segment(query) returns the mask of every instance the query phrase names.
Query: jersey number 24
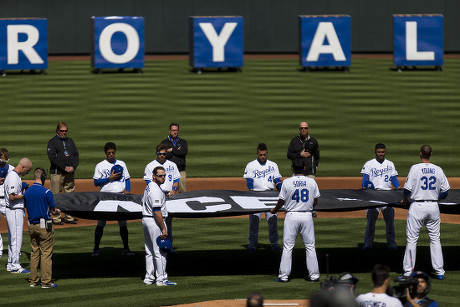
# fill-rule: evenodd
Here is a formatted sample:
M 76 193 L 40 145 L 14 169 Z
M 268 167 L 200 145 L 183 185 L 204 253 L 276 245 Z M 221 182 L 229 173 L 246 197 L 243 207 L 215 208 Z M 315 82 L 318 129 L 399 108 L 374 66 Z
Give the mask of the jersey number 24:
M 296 189 L 291 199 L 297 202 L 297 204 L 300 200 L 302 202 L 307 202 L 309 198 L 309 193 L 308 189 Z

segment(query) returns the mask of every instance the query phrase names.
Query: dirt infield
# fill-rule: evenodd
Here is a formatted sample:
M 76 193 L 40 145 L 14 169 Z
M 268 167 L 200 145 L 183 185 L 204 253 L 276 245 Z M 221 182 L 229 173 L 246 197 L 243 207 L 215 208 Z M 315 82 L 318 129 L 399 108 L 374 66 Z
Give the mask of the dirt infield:
M 246 183 L 244 178 L 226 177 L 220 178 L 187 178 L 188 191 L 205 190 L 238 190 L 242 191 L 247 190 Z M 355 189 L 361 185 L 361 177 L 318 177 L 316 180 L 320 189 Z M 360 211 L 344 212 L 322 212 L 318 213 L 318 218 L 365 218 L 365 212 L 361 209 Z M 98 191 L 99 189 L 93 185 L 93 179 L 76 179 L 76 192 L 93 191 Z M 131 179 L 132 194 L 143 194 L 145 184 L 141 178 Z M 56 229 L 80 226 L 96 225 L 97 221 L 91 220 L 79 219 L 78 225 L 67 224 L 60 226 L 55 226 Z M 460 224 L 460 216 L 456 215 L 441 214 L 442 223 L 447 223 Z M 395 208 L 395 219 L 407 219 L 407 210 Z M 460 177 L 450 177 L 449 182 L 452 189 L 460 189 Z M 7 233 L 7 227 L 5 218 L 0 219 L 0 233 Z M 402 185 L 406 179 L 403 176 L 399 180 Z M 25 223 L 24 229 L 27 230 L 27 223 Z M 246 218 L 244 217 L 232 217 L 235 218 Z M 284 217 L 281 213 L 280 218 Z M 25 181 L 31 184 L 31 181 Z M 117 223 L 115 221 L 108 223 Z M 48 188 L 49 182 L 46 185 Z

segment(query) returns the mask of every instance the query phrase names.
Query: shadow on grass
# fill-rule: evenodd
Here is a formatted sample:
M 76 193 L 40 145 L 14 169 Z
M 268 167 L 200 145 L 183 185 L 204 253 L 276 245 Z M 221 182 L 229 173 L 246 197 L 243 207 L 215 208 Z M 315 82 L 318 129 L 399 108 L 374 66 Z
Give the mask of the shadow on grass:
M 254 253 L 248 253 L 244 247 L 239 250 L 206 250 L 182 251 L 178 249 L 176 254 L 168 255 L 168 274 L 172 276 L 245 275 L 277 275 L 280 261 L 281 253 L 272 252 L 269 246 L 259 245 L 258 251 Z M 144 251 L 135 251 L 135 256 L 121 256 L 121 249 L 113 248 L 102 248 L 99 257 L 92 257 L 89 253 L 69 254 L 55 254 L 53 264 L 53 276 L 56 280 L 82 278 L 135 277 L 143 278 L 145 272 Z M 404 247 L 400 247 L 395 251 L 390 251 L 385 244 L 377 245 L 371 251 L 363 251 L 359 248 L 321 248 L 317 250 L 320 271 L 324 277 L 328 270 L 330 274 L 337 274 L 344 271 L 349 271 L 355 273 L 365 273 L 370 272 L 374 264 L 381 263 L 388 265 L 392 271 L 402 272 L 402 262 L 404 254 Z M 305 251 L 300 248 L 296 248 L 293 253 L 292 278 L 306 278 Z M 460 270 L 460 265 L 457 260 L 460 248 L 450 246 L 443 248 L 446 271 L 453 270 Z M 416 270 L 432 272 L 429 247 L 423 246 L 417 249 L 417 257 Z

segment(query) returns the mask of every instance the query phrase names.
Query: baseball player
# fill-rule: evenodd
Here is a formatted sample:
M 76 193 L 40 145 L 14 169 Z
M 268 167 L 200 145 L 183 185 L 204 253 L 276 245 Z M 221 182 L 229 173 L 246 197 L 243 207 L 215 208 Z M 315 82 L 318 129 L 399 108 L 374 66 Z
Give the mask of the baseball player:
M 7 271 L 14 273 L 20 273 L 27 274 L 31 272 L 23 268 L 20 263 L 20 251 L 22 246 L 23 234 L 23 227 L 25 214 L 24 207 L 24 200 L 22 182 L 20 176 L 26 176 L 32 168 L 32 162 L 27 158 L 22 158 L 17 166 L 11 171 L 7 175 L 4 182 L 4 193 L 6 204 L 6 215 L 8 227 L 8 236 L 9 240 L 8 251 L 8 256 Z
M 142 221 L 145 239 L 145 246 L 146 254 L 145 258 L 146 264 L 146 272 L 144 280 L 145 284 L 150 285 L 154 283 L 158 286 L 175 286 L 177 283 L 169 281 L 166 271 L 167 252 L 160 249 L 157 242 L 157 238 L 166 239 L 168 235 L 167 227 L 164 221 L 164 216 L 167 212 L 166 207 L 165 195 L 160 187 L 165 181 L 166 173 L 164 167 L 158 166 L 152 170 L 152 179 L 145 188 L 144 195 L 142 200 L 143 204 L 143 216 Z
M 244 172 L 244 177 L 247 182 L 247 186 L 250 191 L 261 191 L 274 190 L 275 186 L 279 191 L 282 185 L 281 178 L 277 164 L 267 159 L 268 151 L 266 144 L 260 143 L 257 148 L 257 159 L 248 163 Z M 255 252 L 257 248 L 259 225 L 262 213 L 249 214 L 249 239 L 248 252 Z M 281 249 L 278 243 L 277 214 L 272 214 L 266 211 L 265 215 L 269 228 L 269 239 L 273 251 L 280 251 Z
M 373 290 L 368 293 L 359 295 L 356 299 L 356 302 L 362 307 L 374 306 L 397 307 L 401 307 L 403 306 L 400 300 L 394 297 L 389 296 L 386 292 L 390 284 L 390 271 L 389 267 L 381 264 L 376 264 L 373 268 L 371 273 L 374 286 Z
M 396 188 L 400 187 L 397 178 L 398 173 L 393 163 L 385 158 L 386 152 L 386 146 L 381 143 L 375 144 L 375 152 L 376 158 L 366 162 L 362 169 L 361 174 L 363 174 L 362 185 L 362 189 L 391 190 L 393 185 Z M 394 207 L 382 207 L 380 208 L 366 209 L 366 215 L 368 220 L 365 235 L 363 250 L 371 250 L 374 241 L 375 225 L 381 210 L 386 224 L 386 233 L 387 243 L 391 251 L 392 250 L 396 250 L 395 232 L 394 225 Z
M 430 249 L 432 266 L 436 273 L 436 277 L 440 280 L 444 279 L 443 258 L 442 249 L 440 239 L 440 213 L 437 200 L 446 198 L 450 187 L 447 179 L 442 169 L 438 166 L 431 163 L 432 148 L 428 145 L 422 145 L 420 152 L 421 163 L 412 166 L 407 177 L 404 187 L 404 195 L 403 204 L 409 204 L 412 199 L 408 213 L 406 233 L 407 237 L 407 243 L 403 262 L 404 276 L 410 276 L 414 270 L 416 259 L 416 247 L 420 231 L 423 226 L 426 227 L 430 241 Z
M 109 142 L 105 144 L 104 149 L 107 158 L 96 165 L 94 175 L 93 177 L 95 186 L 99 186 L 101 192 L 108 192 L 119 193 L 130 192 L 130 175 L 126 165 L 123 161 L 115 159 L 116 149 L 116 144 Z M 117 220 L 120 227 L 120 233 L 123 243 L 123 248 L 122 255 L 131 256 L 135 254 L 130 251 L 128 243 L 128 235 L 127 220 Z M 98 220 L 95 232 L 95 244 L 92 256 L 99 256 L 99 247 L 100 243 L 106 223 L 104 220 Z
M 300 159 L 295 159 L 292 164 L 291 168 L 294 174 L 292 177 L 284 180 L 282 186 L 277 204 L 270 212 L 275 215 L 283 205 L 287 213 L 284 221 L 283 240 L 283 250 L 277 282 L 288 282 L 291 270 L 292 258 L 292 253 L 298 233 L 301 235 L 306 251 L 306 262 L 310 280 L 316 282 L 320 281 L 320 275 L 315 246 L 314 226 L 312 214 L 313 209 L 316 205 L 320 194 L 318 187 L 314 179 L 304 176 L 304 162 Z
M 167 149 L 168 149 L 167 145 L 163 144 L 159 144 L 156 148 L 157 158 L 153 161 L 148 164 L 145 168 L 143 180 L 146 181 L 147 186 L 152 180 L 152 174 L 154 167 L 161 166 L 165 169 L 166 177 L 164 181 L 160 186 L 161 190 L 167 195 L 173 195 L 178 193 L 178 189 L 179 183 L 181 176 L 178 169 L 177 165 L 173 162 L 166 159 Z M 169 236 L 169 240 L 173 243 L 172 226 L 172 218 L 168 217 L 166 220 Z
M 4 181 L 6 176 L 10 171 L 14 169 L 14 167 L 8 164 L 9 157 L 9 153 L 7 149 L 5 148 L 0 148 L 0 220 L 2 215 L 6 218 L 6 206 L 4 194 Z M 3 240 L 1 234 L 0 235 L 0 258 L 4 257 L 3 256 Z

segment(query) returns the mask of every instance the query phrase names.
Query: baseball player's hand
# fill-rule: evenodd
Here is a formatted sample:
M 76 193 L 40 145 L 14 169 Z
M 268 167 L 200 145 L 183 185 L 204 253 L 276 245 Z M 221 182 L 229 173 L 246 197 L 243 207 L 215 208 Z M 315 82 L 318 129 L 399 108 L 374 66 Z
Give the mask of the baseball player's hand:
M 277 213 L 274 209 L 273 207 L 271 210 L 270 208 L 270 213 L 272 214 L 276 214 Z
M 171 196 L 177 194 L 177 191 L 171 190 L 168 194 L 168 196 Z
M 118 180 L 121 176 L 121 172 L 117 173 L 114 172 L 116 171 L 112 171 L 111 175 L 109 176 L 109 180 L 112 181 Z
M 0 178 L 0 185 L 3 185 L 4 183 L 4 179 L 6 178 Z
M 162 234 L 160 236 L 161 239 L 166 239 L 168 237 L 168 233 L 166 229 L 165 228 L 162 232 Z
M 307 158 L 312 155 L 307 151 L 306 152 L 304 148 L 300 154 L 301 157 L 303 158 Z

